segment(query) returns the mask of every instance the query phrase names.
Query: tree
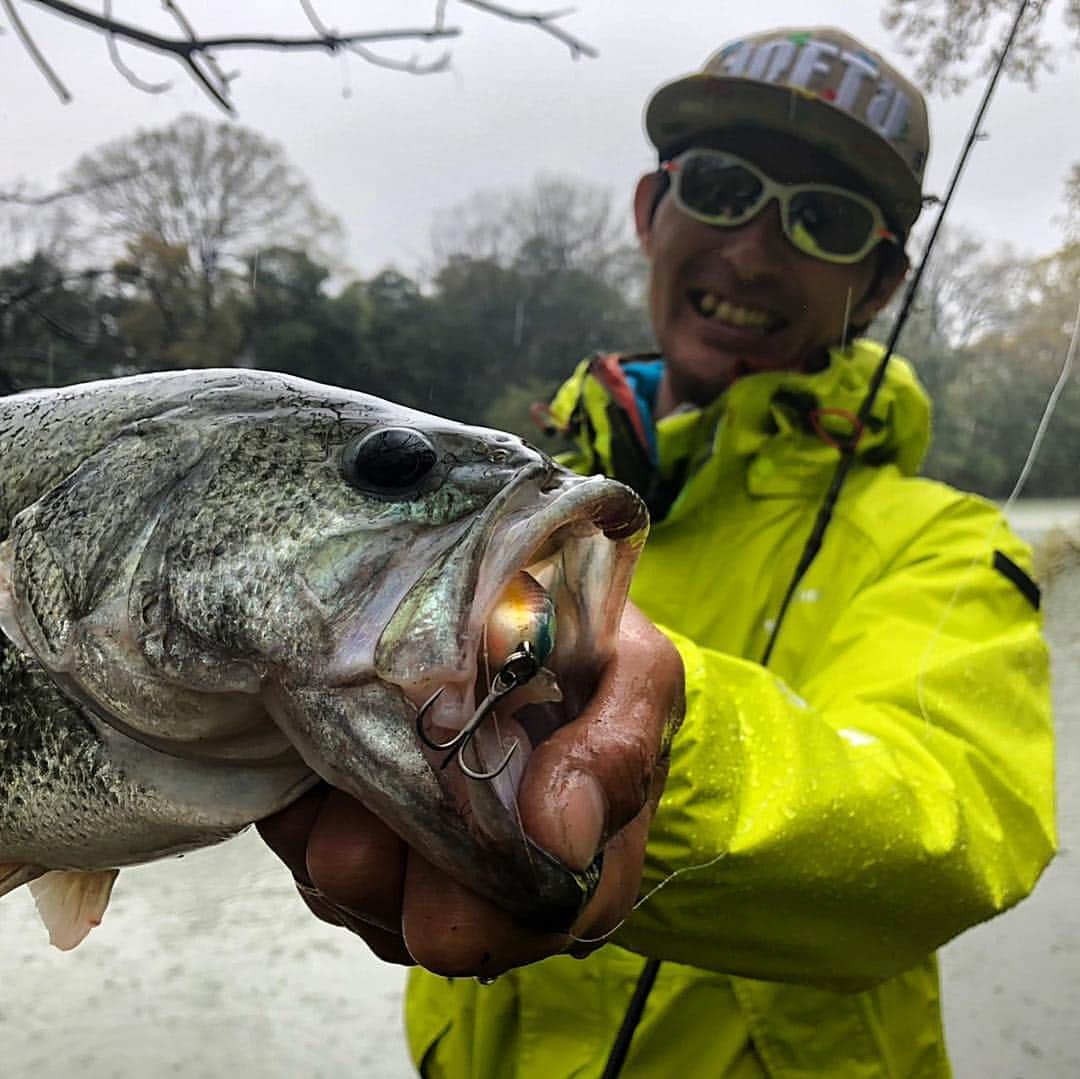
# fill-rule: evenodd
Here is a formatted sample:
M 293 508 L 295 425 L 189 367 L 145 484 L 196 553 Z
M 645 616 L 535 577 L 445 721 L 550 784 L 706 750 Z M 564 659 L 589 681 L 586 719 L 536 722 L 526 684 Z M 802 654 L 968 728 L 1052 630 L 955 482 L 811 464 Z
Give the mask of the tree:
M 1080 239 L 1080 163 L 1075 163 L 1066 182 L 1065 200 L 1066 208 L 1064 222 L 1067 234 L 1072 239 Z
M 482 192 L 437 218 L 432 242 L 436 260 L 431 300 L 435 308 L 439 349 L 468 391 L 462 398 L 463 416 L 475 422 L 492 422 L 492 414 L 525 416 L 516 388 L 528 384 L 534 400 L 544 400 L 578 359 L 597 349 L 633 350 L 651 347 L 652 337 L 641 303 L 646 266 L 628 232 L 628 217 L 613 213 L 611 192 L 572 179 L 546 176 L 520 191 Z M 533 425 L 511 427 L 528 436 Z
M 467 406 L 466 372 L 455 365 L 443 346 L 438 327 L 435 300 L 425 295 L 416 281 L 397 270 L 388 267 L 367 282 L 356 284 L 345 290 L 339 300 L 350 304 L 359 333 L 361 353 L 358 359 L 356 388 L 421 410 L 461 419 Z
M 263 250 L 249 260 L 249 271 L 244 278 L 250 292 L 241 302 L 244 340 L 241 352 L 244 362 L 259 368 L 281 371 L 320 381 L 361 389 L 361 322 L 348 298 L 331 299 L 324 289 L 331 272 L 311 259 L 306 252 L 279 247 Z
M 941 328 L 950 322 L 933 323 L 933 303 L 919 303 L 901 339 L 901 352 L 911 356 L 934 401 L 934 437 L 926 464 L 926 474 L 990 497 L 1005 498 L 1016 483 L 1053 387 L 1060 374 L 1077 314 L 1076 280 L 1080 280 L 1080 243 L 1068 244 L 1053 255 L 1033 260 L 1008 259 L 1004 276 L 1001 261 L 981 256 L 962 236 L 959 241 L 946 238 L 945 256 L 963 244 L 969 254 L 955 264 L 946 257 L 931 263 L 946 280 L 956 269 L 961 299 L 965 286 L 984 303 L 993 298 L 993 317 L 968 322 L 968 331 L 951 342 Z M 1080 448 L 1080 387 L 1073 378 L 1059 402 L 1024 492 L 1033 496 L 1076 496 L 1075 464 Z M 929 280 L 926 291 L 934 292 L 934 281 Z
M 997 43 L 1019 9 L 1016 0 L 888 0 L 881 15 L 885 26 L 893 32 L 903 50 L 909 55 L 922 57 L 916 75 L 925 89 L 955 92 L 966 85 L 977 68 L 974 62 L 986 41 Z M 1032 84 L 1051 63 L 1052 52 L 1046 27 L 1047 14 L 1052 5 L 1046 0 L 1032 0 L 1027 7 L 1006 70 Z M 1074 34 L 1072 45 L 1080 49 L 1080 0 L 1063 0 L 1065 21 Z
M 963 265 L 942 259 L 944 296 L 974 287 L 978 309 L 991 317 L 974 322 L 980 333 L 954 347 L 942 337 L 928 343 L 930 378 L 936 406 L 935 438 L 927 464 L 928 473 L 994 497 L 1006 497 L 1016 480 L 1065 354 L 1076 308 L 1075 286 L 1080 274 L 1076 240 L 1080 231 L 1080 166 L 1076 164 L 1066 184 L 1066 211 L 1062 219 L 1071 242 L 1049 258 L 1031 261 L 1004 258 L 995 265 L 978 258 L 967 267 L 976 275 L 965 281 Z M 917 75 L 925 88 L 950 93 L 964 88 L 978 70 L 977 60 L 987 42 L 999 42 L 1017 15 L 1018 0 L 888 0 L 882 17 L 907 53 L 922 58 Z M 1025 491 L 1032 495 L 1076 495 L 1075 462 L 1080 444 L 1080 426 L 1074 422 L 1080 395 L 1074 380 L 1065 389 Z M 1049 68 L 1057 44 L 1047 22 L 1053 6 L 1045 0 L 1028 3 L 1005 71 L 1035 86 L 1040 72 Z M 1061 8 L 1070 39 L 1065 47 L 1080 51 L 1080 0 L 1062 0 Z M 921 313 L 916 311 L 913 324 L 939 301 L 936 288 L 924 281 Z
M 1027 293 L 1030 299 L 1016 328 L 1013 365 L 1020 371 L 1025 390 L 1034 403 L 1020 444 L 1025 455 L 1049 398 L 1050 392 L 1059 376 L 1080 314 L 1077 284 L 1080 280 L 1080 242 L 1072 241 L 1052 255 L 1035 260 L 1031 265 L 1027 281 Z M 1073 371 L 1058 402 L 1032 471 L 1027 492 L 1052 497 L 1075 497 L 1077 492 L 1076 463 L 1080 455 L 1080 384 Z M 1017 400 L 1007 402 L 1009 411 L 1017 410 Z
M 615 210 L 611 190 L 564 176 L 540 175 L 525 189 L 480 191 L 467 200 L 436 215 L 431 242 L 436 263 L 443 266 L 456 257 L 490 261 L 506 268 L 518 262 L 540 269 L 580 271 L 632 296 L 642 293 L 647 269 L 629 228 L 630 208 Z
M 110 294 L 105 276 L 95 271 L 72 271 L 49 254 L 39 253 L 31 258 L 0 268 L 0 394 L 38 385 L 60 385 L 89 378 L 123 374 L 133 370 L 118 335 L 115 317 L 117 298 Z
M 77 199 L 96 216 L 95 229 L 127 245 L 152 242 L 171 248 L 184 248 L 199 283 L 199 314 L 205 326 L 211 322 L 223 274 L 244 268 L 246 259 L 260 248 L 279 245 L 317 248 L 340 233 L 335 220 L 318 206 L 308 185 L 278 145 L 247 129 L 225 122 L 215 124 L 193 115 L 185 115 L 163 129 L 141 130 L 80 157 L 69 174 L 69 182 L 81 192 Z
M 433 0 L 433 19 L 429 25 L 417 28 L 393 28 L 341 33 L 328 26 L 316 11 L 314 0 L 299 0 L 297 9 L 307 24 L 307 33 L 301 35 L 243 31 L 228 35 L 208 36 L 197 31 L 176 0 L 162 0 L 163 18 L 180 29 L 179 36 L 160 32 L 150 23 L 133 24 L 113 17 L 107 0 L 101 13 L 61 0 L 0 0 L 12 29 L 60 99 L 66 103 L 72 97 L 55 69 L 51 66 L 21 16 L 19 7 L 36 6 L 105 36 L 109 55 L 117 71 L 135 87 L 147 93 L 163 93 L 172 87 L 170 82 L 151 82 L 138 75 L 120 56 L 118 41 L 132 45 L 146 53 L 165 55 L 179 63 L 190 77 L 223 111 L 232 112 L 230 85 L 237 73 L 224 71 L 219 62 L 220 54 L 231 50 L 252 48 L 293 52 L 317 49 L 332 54 L 346 50 L 375 65 L 415 74 L 441 73 L 449 68 L 450 54 L 445 51 L 431 59 L 412 57 L 402 60 L 373 51 L 371 46 L 393 41 L 441 42 L 459 35 L 461 30 L 445 23 L 447 0 Z M 574 58 L 596 55 L 595 50 L 565 30 L 559 22 L 570 12 L 519 12 L 488 0 L 455 0 L 459 5 L 537 28 L 565 44 Z
M 616 212 L 611 191 L 570 178 L 545 175 L 523 189 L 481 192 L 436 217 L 432 243 L 435 260 L 433 300 L 438 309 L 441 347 L 471 379 L 470 418 L 483 421 L 491 405 L 513 385 L 529 382 L 549 393 L 578 358 L 599 348 L 631 350 L 650 347 L 653 339 L 641 304 L 647 267 L 629 230 L 629 212 Z
M 66 262 L 73 250 L 74 217 L 67 202 L 62 198 L 42 193 L 27 183 L 17 183 L 0 190 L 0 248 L 9 264 L 29 260 L 39 254 L 55 261 Z
M 1012 326 L 1017 318 L 1028 261 L 1003 245 L 990 255 L 984 240 L 978 235 L 965 229 L 945 226 L 940 232 L 898 345 L 901 354 L 919 359 L 920 376 L 934 395 L 936 384 L 932 362 L 925 357 L 940 355 L 950 356 L 983 335 Z M 887 340 L 904 299 L 904 292 L 901 288 L 870 328 L 869 335 L 882 342 Z M 913 252 L 913 263 L 921 259 L 921 249 Z M 921 242 L 916 238 L 914 245 L 918 250 Z
M 168 244 L 157 235 L 146 234 L 127 244 L 127 255 L 115 264 L 114 272 L 122 288 L 123 302 L 117 320 L 119 332 L 141 364 L 152 368 L 165 367 L 186 368 L 231 365 L 242 349 L 243 331 L 236 303 L 231 291 L 225 296 L 217 295 L 214 305 L 207 307 L 205 303 L 206 292 L 185 244 Z

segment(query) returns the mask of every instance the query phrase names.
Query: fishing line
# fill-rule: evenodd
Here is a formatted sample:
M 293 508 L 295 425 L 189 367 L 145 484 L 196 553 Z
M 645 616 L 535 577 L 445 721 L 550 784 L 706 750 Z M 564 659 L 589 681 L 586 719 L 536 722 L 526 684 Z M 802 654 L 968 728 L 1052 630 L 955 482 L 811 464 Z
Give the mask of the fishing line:
M 631 915 L 671 882 L 685 874 L 710 868 L 728 856 L 726 852 L 722 852 L 703 863 L 682 867 L 671 872 L 634 903 L 630 910 L 614 927 L 597 937 L 590 938 L 578 937 L 572 933 L 568 934 L 575 943 L 590 944 L 603 943 L 622 928 Z
M 979 136 L 979 129 L 1030 0 L 1021 0 L 1005 42 L 996 61 L 957 162 L 926 246 L 906 289 L 898 314 L 888 338 L 884 354 L 873 375 L 857 415 L 857 422 L 851 438 L 845 443 L 840 443 L 840 459 L 783 598 L 760 662 L 767 667 L 790 605 L 802 580 L 819 552 L 843 485 L 854 463 L 856 446 L 870 416 L 900 334 L 905 325 L 946 214 L 971 151 Z M 617 1079 L 623 1068 L 635 1032 L 660 967 L 659 959 L 649 958 L 641 971 L 630 1003 L 614 1040 L 602 1074 L 602 1079 Z
M 1080 299 L 1078 299 L 1077 311 L 1074 317 L 1073 328 L 1069 346 L 1062 368 L 1049 396 L 1026 459 L 1019 476 L 1003 507 L 1005 511 L 1011 509 L 1026 484 L 1063 390 L 1072 372 L 1080 338 Z
M 931 656 L 944 631 L 945 625 L 967 586 L 973 572 L 984 563 L 986 552 L 992 548 L 993 539 L 1004 523 L 1005 516 L 1015 503 L 1027 482 L 1062 394 L 1072 374 L 1080 340 L 1080 297 L 1078 299 L 1070 341 L 1059 373 L 1049 395 L 1020 472 L 1008 497 L 1002 505 L 1002 519 L 987 533 L 985 550 L 974 556 L 964 575 L 959 579 L 921 657 L 916 683 L 917 699 L 922 719 L 929 727 L 932 722 L 925 698 L 925 679 Z
M 928 240 L 916 268 L 907 285 L 900 308 L 888 338 L 884 354 L 873 375 L 857 415 L 857 425 L 850 440 L 839 444 L 841 457 L 782 601 L 761 660 L 762 665 L 767 667 L 788 610 L 800 583 L 819 552 L 843 485 L 856 459 L 855 450 L 882 385 L 897 342 L 913 306 L 913 302 L 971 150 L 980 136 L 980 126 L 1030 0 L 1021 0 L 1009 33 L 992 71 L 967 137 L 955 166 Z

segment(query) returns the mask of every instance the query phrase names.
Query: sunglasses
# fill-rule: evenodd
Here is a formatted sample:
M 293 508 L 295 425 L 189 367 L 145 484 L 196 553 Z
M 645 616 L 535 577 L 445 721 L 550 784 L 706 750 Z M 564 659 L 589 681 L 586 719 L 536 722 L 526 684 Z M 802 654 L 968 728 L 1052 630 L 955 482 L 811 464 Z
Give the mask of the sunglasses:
M 660 166 L 670 177 L 676 205 L 691 218 L 712 226 L 734 229 L 753 219 L 773 198 L 778 202 L 783 233 L 798 251 L 830 263 L 847 264 L 859 262 L 881 241 L 898 244 L 898 235 L 888 228 L 880 208 L 869 199 L 841 187 L 818 183 L 785 184 L 774 181 L 750 162 L 721 151 L 699 148 L 689 150 Z

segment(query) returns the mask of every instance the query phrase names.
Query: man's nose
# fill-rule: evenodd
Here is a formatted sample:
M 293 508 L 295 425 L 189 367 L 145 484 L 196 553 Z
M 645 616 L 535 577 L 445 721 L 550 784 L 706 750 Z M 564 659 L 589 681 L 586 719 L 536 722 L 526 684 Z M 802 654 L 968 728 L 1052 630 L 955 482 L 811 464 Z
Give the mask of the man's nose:
M 775 273 L 787 254 L 788 244 L 783 232 L 779 206 L 776 200 L 771 200 L 760 212 L 744 224 L 734 228 L 720 230 L 726 234 L 723 241 L 724 254 L 734 270 L 744 280 L 749 281 Z

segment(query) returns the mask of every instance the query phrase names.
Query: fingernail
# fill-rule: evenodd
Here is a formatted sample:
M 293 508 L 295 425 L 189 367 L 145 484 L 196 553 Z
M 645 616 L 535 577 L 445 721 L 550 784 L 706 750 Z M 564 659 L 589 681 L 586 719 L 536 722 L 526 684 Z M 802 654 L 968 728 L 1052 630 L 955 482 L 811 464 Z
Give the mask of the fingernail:
M 563 820 L 564 854 L 566 864 L 572 869 L 583 872 L 591 863 L 601 842 L 606 816 L 606 801 L 599 784 L 593 776 L 584 772 L 575 772 L 568 778 L 564 789 L 562 814 Z

